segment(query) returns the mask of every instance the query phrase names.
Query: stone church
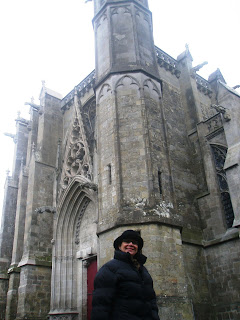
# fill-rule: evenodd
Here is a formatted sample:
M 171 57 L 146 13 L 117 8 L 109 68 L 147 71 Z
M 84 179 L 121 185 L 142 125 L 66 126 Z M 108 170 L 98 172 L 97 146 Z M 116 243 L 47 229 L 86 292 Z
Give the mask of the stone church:
M 30 102 L 30 121 L 18 117 L 16 134 L 13 138 L 15 143 L 15 153 L 13 173 L 6 181 L 0 240 L 0 320 L 7 320 L 85 320 L 90 319 L 92 286 L 96 269 L 113 257 L 113 240 L 126 229 L 133 229 L 139 232 L 145 241 L 143 252 L 148 258 L 146 265 L 153 278 L 161 320 L 215 320 L 240 319 L 240 242 L 239 238 L 240 212 L 239 184 L 240 180 L 240 94 L 233 88 L 227 85 L 221 72 L 217 70 L 206 80 L 197 73 L 203 65 L 193 66 L 191 55 L 188 48 L 175 59 L 154 45 L 152 31 L 152 19 L 147 0 L 94 0 L 94 12 L 93 25 L 95 37 L 96 61 L 95 69 L 63 98 L 57 93 L 43 86 L 40 95 L 40 105 Z

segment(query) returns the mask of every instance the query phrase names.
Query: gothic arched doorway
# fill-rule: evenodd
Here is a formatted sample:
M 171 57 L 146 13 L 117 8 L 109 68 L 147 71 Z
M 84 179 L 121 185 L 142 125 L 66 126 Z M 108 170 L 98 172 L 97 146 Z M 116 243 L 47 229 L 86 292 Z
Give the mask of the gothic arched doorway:
M 51 309 L 49 314 L 51 320 L 60 320 L 64 315 L 66 319 L 73 320 L 87 320 L 87 286 L 86 267 L 90 260 L 96 260 L 97 246 L 96 226 L 97 218 L 96 193 L 92 184 L 86 178 L 77 176 L 72 180 L 60 201 L 54 223 L 54 229 L 52 269 L 51 298 Z

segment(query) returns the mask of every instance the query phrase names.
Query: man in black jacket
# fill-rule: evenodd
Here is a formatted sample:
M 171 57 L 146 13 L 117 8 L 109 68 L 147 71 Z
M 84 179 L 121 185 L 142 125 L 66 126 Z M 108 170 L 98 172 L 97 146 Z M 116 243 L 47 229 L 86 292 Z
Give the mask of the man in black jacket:
M 146 261 L 146 257 L 140 253 L 143 246 L 143 240 L 137 232 L 132 230 L 125 230 L 114 242 L 115 253 L 113 259 L 101 267 L 95 278 L 94 285 L 91 320 L 159 320 L 158 311 L 155 293 L 153 287 L 153 282 L 151 277 L 147 270 L 143 265 Z

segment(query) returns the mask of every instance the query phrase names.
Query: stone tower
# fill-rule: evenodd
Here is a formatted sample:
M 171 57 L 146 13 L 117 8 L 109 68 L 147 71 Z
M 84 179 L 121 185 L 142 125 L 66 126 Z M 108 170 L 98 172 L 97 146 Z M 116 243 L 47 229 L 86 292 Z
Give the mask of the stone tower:
M 15 143 L 15 157 L 12 177 L 7 177 L 0 238 L 0 320 L 42 320 L 48 317 L 52 320 L 86 320 L 90 318 L 91 302 L 91 285 L 96 269 L 113 257 L 113 240 L 127 228 L 139 231 L 145 242 L 143 252 L 148 258 L 146 265 L 153 278 L 161 320 L 197 320 L 239 319 L 240 290 L 239 273 L 239 251 L 240 199 L 238 189 L 240 178 L 239 166 L 240 162 L 240 94 L 228 86 L 219 70 L 209 76 L 208 82 L 196 73 L 204 64 L 194 67 L 188 47 L 176 60 L 153 44 L 152 19 L 147 0 L 94 0 L 94 26 L 96 55 L 96 69 L 83 80 L 64 98 L 43 84 L 39 105 L 30 102 L 30 121 L 18 117 L 16 135 L 10 135 Z
M 164 301 L 166 309 L 173 308 L 173 314 L 181 312 L 184 319 L 193 319 L 192 310 L 187 296 L 180 231 L 182 224 L 181 218 L 176 209 L 176 200 L 174 196 L 166 134 L 166 125 L 162 103 L 162 90 L 152 32 L 152 18 L 148 6 L 148 1 L 131 1 L 95 1 L 95 15 L 94 22 L 96 57 L 96 104 L 98 164 L 98 209 L 99 261 L 100 265 L 110 259 L 112 255 L 111 249 L 113 239 L 127 228 L 133 228 L 140 231 L 146 242 L 144 249 L 148 258 L 148 267 L 154 277 L 155 289 L 158 296 L 165 296 Z M 166 273 L 162 279 L 164 265 L 169 267 Z M 173 305 L 171 300 L 173 294 L 176 299 Z M 168 253 L 172 251 L 176 252 L 174 256 Z M 179 269 L 176 275 L 176 265 Z M 167 243 L 162 240 L 168 239 Z

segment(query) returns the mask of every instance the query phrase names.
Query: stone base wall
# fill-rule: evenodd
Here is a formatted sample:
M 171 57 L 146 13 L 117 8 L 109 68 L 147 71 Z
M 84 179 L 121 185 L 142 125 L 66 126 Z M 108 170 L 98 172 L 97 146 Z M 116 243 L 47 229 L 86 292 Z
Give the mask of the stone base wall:
M 211 297 L 208 286 L 206 270 L 206 261 L 203 247 L 194 245 L 189 243 L 184 243 L 183 246 L 184 261 L 186 277 L 187 281 L 188 295 L 191 298 L 195 319 L 200 320 L 214 320 L 214 314 L 213 309 L 211 303 Z
M 168 296 L 169 297 L 159 297 L 158 296 L 157 301 L 159 308 L 160 319 L 163 320 L 189 320 L 193 319 L 195 320 L 199 318 L 193 318 L 192 311 L 192 306 L 191 301 L 187 298 L 176 297 L 172 297 Z M 210 320 L 206 318 L 205 318 L 204 320 Z
M 227 320 L 235 320 L 240 319 L 240 258 L 239 260 L 240 252 L 240 240 L 238 239 L 215 245 L 205 249 L 205 253 L 207 262 L 208 274 L 209 287 L 212 297 L 212 302 L 216 319 Z
M 5 320 L 15 320 L 16 318 L 17 311 L 18 295 L 18 290 L 20 278 L 20 273 L 16 273 L 14 272 L 10 274 L 9 282 L 9 286 L 7 296 L 6 315 L 6 316 Z
M 50 309 L 51 285 L 51 268 L 47 267 L 32 265 L 26 265 L 21 268 L 20 281 L 18 300 L 17 319 L 35 319 L 33 320 L 42 319 L 47 319 L 48 314 Z
M 100 257 L 99 261 L 101 266 L 113 257 L 113 240 L 117 238 L 124 230 L 132 229 L 140 232 L 144 240 L 143 254 L 147 256 L 147 260 L 146 267 L 153 278 L 154 288 L 156 293 L 159 309 L 159 313 L 161 320 L 193 320 L 192 304 L 188 297 L 185 270 L 184 271 L 183 251 L 180 230 L 174 227 L 158 224 L 140 224 L 136 225 L 120 227 L 99 235 L 100 253 Z

